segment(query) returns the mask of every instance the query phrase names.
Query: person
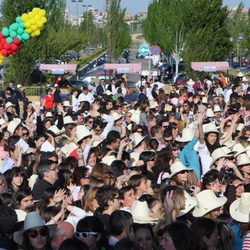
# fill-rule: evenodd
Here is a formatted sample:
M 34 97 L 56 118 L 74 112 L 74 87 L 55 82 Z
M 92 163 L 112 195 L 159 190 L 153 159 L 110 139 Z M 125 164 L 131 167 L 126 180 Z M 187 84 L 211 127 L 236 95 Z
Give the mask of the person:
M 36 200 L 38 200 L 42 199 L 44 192 L 47 189 L 53 187 L 56 182 L 58 178 L 58 171 L 57 164 L 55 163 L 51 160 L 44 160 L 39 163 L 38 170 L 38 175 L 39 177 L 34 185 L 32 192 L 33 192 L 35 201 Z
M 65 240 L 64 240 L 61 245 L 60 244 L 59 250 L 89 250 L 88 246 L 82 241 L 76 238 L 70 238 Z
M 23 250 L 35 250 L 39 249 L 52 250 L 51 242 L 50 240 L 53 236 L 55 232 L 56 228 L 56 225 L 46 225 L 40 215 L 36 212 L 31 212 L 27 214 L 25 218 L 23 230 L 14 232 L 13 237 L 14 241 L 19 245 L 20 245 Z
M 118 210 L 112 213 L 110 217 L 110 235 L 108 240 L 109 246 L 113 247 L 114 246 L 115 246 L 117 242 L 123 239 L 130 238 L 132 238 L 133 235 L 132 230 L 133 221 L 132 216 L 129 212 Z
M 105 235 L 104 226 L 101 220 L 95 216 L 88 216 L 78 221 L 80 222 L 77 223 L 75 234 L 75 237 L 79 239 L 85 243 L 89 248 L 91 250 L 98 250 L 106 246 Z
M 73 225 L 68 222 L 61 220 L 57 222 L 57 227 L 54 235 L 51 242 L 53 250 L 57 250 L 62 248 L 67 243 L 62 243 L 69 239 L 73 238 L 74 234 L 74 229 Z
M 43 99 L 42 105 L 46 111 L 50 111 L 51 112 L 53 110 L 54 106 L 54 97 L 53 92 L 51 88 L 48 88 L 46 91 L 46 93 Z
M 194 247 L 194 249 L 217 249 L 218 239 L 218 230 L 216 222 L 214 220 L 207 218 L 197 218 L 192 224 L 190 228 L 191 234 L 192 243 Z

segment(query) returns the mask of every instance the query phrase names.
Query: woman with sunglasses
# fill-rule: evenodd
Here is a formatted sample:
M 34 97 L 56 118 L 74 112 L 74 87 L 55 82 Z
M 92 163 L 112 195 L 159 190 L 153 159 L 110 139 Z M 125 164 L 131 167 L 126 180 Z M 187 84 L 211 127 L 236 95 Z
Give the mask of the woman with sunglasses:
M 12 194 L 16 193 L 19 190 L 28 187 L 27 178 L 25 174 L 24 169 L 21 167 L 15 167 L 10 170 L 6 171 L 5 174 L 6 179 L 8 188 L 8 192 Z
M 45 223 L 41 217 L 37 212 L 31 212 L 27 214 L 27 215 L 24 222 L 24 226 L 23 230 L 15 232 L 14 231 L 13 237 L 14 241 L 19 245 L 21 246 L 20 249 L 25 250 L 52 250 L 52 248 L 50 238 L 52 238 L 56 230 L 56 225 L 45 225 Z

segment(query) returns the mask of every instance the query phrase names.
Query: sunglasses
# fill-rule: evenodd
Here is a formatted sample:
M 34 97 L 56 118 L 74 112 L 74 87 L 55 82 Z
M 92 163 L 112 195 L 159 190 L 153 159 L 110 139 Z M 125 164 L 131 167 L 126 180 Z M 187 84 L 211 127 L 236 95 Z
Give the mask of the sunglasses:
M 15 172 L 14 177 L 20 177 L 18 176 L 23 177 L 24 177 L 24 174 L 22 173 L 16 173 Z
M 48 228 L 46 227 L 44 227 L 38 230 L 30 230 L 29 232 L 29 236 L 34 239 L 39 235 L 44 237 L 48 235 Z
M 23 136 L 28 136 L 29 135 L 28 131 L 27 133 L 23 133 Z
M 49 160 L 51 161 L 51 164 L 58 164 L 58 161 Z
M 179 174 L 183 174 L 189 172 L 187 170 L 183 170 L 179 172 Z
M 173 140 L 174 139 L 166 140 L 168 139 L 164 139 L 165 142 L 172 142 Z
M 143 133 L 143 131 L 141 130 L 139 130 L 135 132 L 139 133 Z
M 80 238 L 89 238 L 91 236 L 95 236 L 99 233 L 95 232 L 75 232 L 75 236 L 79 239 Z

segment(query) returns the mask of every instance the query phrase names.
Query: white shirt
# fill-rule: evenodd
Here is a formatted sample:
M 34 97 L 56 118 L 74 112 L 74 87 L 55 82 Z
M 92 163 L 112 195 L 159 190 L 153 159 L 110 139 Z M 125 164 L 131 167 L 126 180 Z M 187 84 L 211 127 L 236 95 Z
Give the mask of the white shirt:
M 72 95 L 72 108 L 74 112 L 78 111 L 79 103 L 77 98 L 75 97 L 77 96 Z
M 225 95 L 225 101 L 227 104 L 230 100 L 230 96 L 232 93 L 232 89 L 231 89 L 227 90 L 227 91 Z
M 199 144 L 199 146 L 198 150 L 201 162 L 202 168 L 202 175 L 206 174 L 210 169 L 210 166 L 212 162 L 213 161 L 209 151 L 205 143 L 203 144 Z
M 91 104 L 94 102 L 94 98 L 93 94 L 89 92 L 87 95 L 83 93 L 80 94 L 78 98 L 78 102 L 87 101 Z

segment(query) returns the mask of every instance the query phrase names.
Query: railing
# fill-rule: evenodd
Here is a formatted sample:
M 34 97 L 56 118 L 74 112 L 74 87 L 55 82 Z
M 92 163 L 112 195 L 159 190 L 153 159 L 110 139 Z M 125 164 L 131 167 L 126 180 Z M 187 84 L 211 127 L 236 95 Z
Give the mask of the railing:
M 45 93 L 46 91 L 46 86 L 29 86 L 31 87 L 27 86 L 27 88 L 25 85 L 24 89 L 25 89 L 26 96 L 40 96 L 40 95 Z

